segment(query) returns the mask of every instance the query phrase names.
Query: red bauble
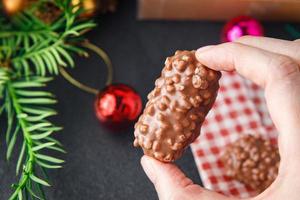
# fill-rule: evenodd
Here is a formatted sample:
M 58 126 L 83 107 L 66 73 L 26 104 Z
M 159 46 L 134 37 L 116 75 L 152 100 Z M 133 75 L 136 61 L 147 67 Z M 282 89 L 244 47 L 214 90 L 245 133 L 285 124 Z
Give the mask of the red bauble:
M 106 87 L 101 91 L 97 97 L 95 104 L 95 109 L 96 115 L 101 122 L 108 126 L 113 128 L 117 128 L 118 126 L 122 126 L 127 125 L 131 122 L 135 121 L 141 112 L 142 108 L 142 102 L 141 98 L 137 92 L 131 87 L 124 84 L 113 84 Z
M 234 18 L 225 24 L 224 29 L 223 27 L 221 38 L 222 42 L 229 42 L 233 41 L 242 36 L 246 35 L 259 36 L 263 36 L 264 32 L 263 27 L 259 21 L 251 17 L 247 16 L 241 16 Z

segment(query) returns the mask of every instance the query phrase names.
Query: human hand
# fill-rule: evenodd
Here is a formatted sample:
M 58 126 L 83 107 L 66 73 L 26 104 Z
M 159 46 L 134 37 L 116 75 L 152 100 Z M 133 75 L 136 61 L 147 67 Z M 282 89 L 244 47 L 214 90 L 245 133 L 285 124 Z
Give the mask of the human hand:
M 281 160 L 278 176 L 271 186 L 262 193 L 250 200 L 282 200 L 286 199 L 293 200 L 299 199 L 300 185 L 300 177 L 299 175 L 300 163 L 300 72 L 299 68 L 300 62 L 300 41 L 288 41 L 269 38 L 245 36 L 232 43 L 226 43 L 214 46 L 209 46 L 198 49 L 195 55 L 199 61 L 210 68 L 217 70 L 234 71 L 264 88 L 267 105 L 269 111 L 272 119 L 279 133 L 278 143 Z M 235 200 L 238 198 L 227 197 L 212 191 L 207 190 L 195 184 L 188 178 L 173 164 L 160 162 L 147 156 L 142 156 L 141 163 L 145 172 L 154 185 L 160 200 L 219 200 Z

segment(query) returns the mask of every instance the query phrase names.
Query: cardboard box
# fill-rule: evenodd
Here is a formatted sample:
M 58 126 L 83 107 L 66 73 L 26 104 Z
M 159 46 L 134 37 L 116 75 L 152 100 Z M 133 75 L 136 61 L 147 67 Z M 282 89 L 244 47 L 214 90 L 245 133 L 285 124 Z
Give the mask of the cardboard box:
M 257 18 L 261 20 L 282 21 L 300 21 L 300 0 L 138 0 L 138 18 L 142 20 L 159 20 L 157 19 L 173 20 L 227 20 L 240 15 L 249 15 Z

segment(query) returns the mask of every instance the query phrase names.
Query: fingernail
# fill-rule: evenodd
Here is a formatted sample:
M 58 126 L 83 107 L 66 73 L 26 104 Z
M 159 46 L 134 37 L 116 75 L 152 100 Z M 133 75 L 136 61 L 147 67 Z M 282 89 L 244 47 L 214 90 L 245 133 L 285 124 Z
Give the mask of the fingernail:
M 143 168 L 143 169 L 148 177 L 151 181 L 152 182 L 154 182 L 156 174 L 155 176 L 155 173 L 153 165 L 151 158 L 147 157 L 148 156 L 143 156 L 141 159 L 141 164 Z

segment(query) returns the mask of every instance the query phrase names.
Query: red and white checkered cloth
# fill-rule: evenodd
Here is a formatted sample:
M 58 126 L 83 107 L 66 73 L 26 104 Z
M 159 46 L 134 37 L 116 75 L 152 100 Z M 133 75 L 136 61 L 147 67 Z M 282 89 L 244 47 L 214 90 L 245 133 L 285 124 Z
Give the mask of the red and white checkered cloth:
M 201 134 L 191 146 L 194 157 L 204 185 L 207 188 L 221 193 L 230 196 L 245 198 L 255 195 L 254 191 L 247 187 L 243 184 L 226 176 L 223 164 L 219 159 L 227 145 L 230 144 L 239 138 L 241 134 L 253 134 L 257 133 L 261 134 L 264 138 L 269 139 L 274 143 L 276 143 L 277 137 L 277 132 L 268 113 L 264 97 L 263 90 L 253 83 L 245 79 L 236 73 L 234 72 L 224 72 L 220 82 L 220 87 L 217 99 L 213 107 L 206 118 L 201 130 Z

